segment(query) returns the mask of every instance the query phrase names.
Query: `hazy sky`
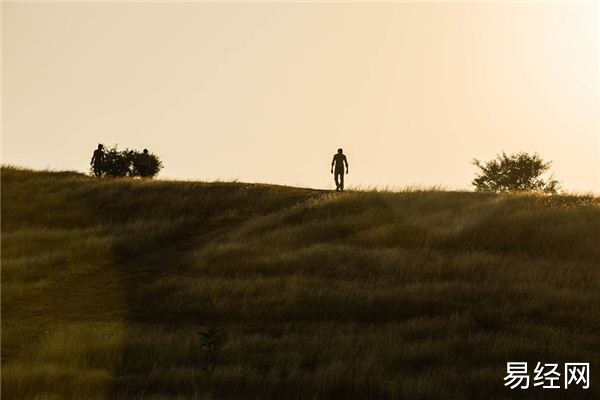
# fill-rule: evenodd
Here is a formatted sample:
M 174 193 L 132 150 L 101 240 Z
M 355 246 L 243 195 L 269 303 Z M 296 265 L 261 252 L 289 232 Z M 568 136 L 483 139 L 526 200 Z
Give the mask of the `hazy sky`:
M 286 3 L 126 3 L 2 3 L 2 162 L 31 167 L 87 171 L 91 154 L 98 142 L 140 149 L 146 147 L 160 156 L 165 165 L 161 178 L 266 182 L 328 188 L 334 185 L 328 166 L 336 149 L 343 146 L 351 166 L 347 184 L 365 186 L 443 185 L 449 188 L 468 188 L 474 173 L 471 158 L 489 159 L 502 150 L 537 152 L 554 162 L 553 169 L 567 190 L 600 192 L 600 82 L 599 43 L 600 7 L 593 3 L 379 3 Z

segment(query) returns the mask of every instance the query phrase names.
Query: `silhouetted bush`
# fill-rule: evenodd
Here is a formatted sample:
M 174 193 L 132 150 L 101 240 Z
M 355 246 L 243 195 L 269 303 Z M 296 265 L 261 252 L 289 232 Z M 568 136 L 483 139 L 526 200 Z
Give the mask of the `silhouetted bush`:
M 134 151 L 130 151 L 129 155 L 132 160 L 131 168 L 131 172 L 129 176 L 138 176 L 151 178 L 157 175 L 162 168 L 162 164 L 160 160 L 157 156 L 152 153 L 147 153 L 146 155 L 142 152 Z M 140 167 L 145 163 L 144 157 L 148 157 L 148 168 L 144 176 L 143 169 Z
M 104 156 L 104 161 L 102 165 L 102 175 L 114 177 L 121 177 L 128 176 L 130 171 L 131 162 L 128 149 L 120 151 L 115 146 L 105 151 Z
M 142 177 L 142 168 L 140 167 L 143 163 L 146 156 L 148 159 L 148 168 L 145 177 L 151 178 L 157 175 L 163 166 L 158 156 L 152 153 L 145 154 L 139 151 L 130 149 L 118 150 L 117 146 L 113 146 L 104 152 L 104 162 L 102 166 L 102 175 L 113 177 Z
M 472 164 L 479 168 L 479 172 L 476 176 L 472 183 L 478 191 L 507 192 L 505 191 L 539 191 L 547 193 L 555 193 L 559 187 L 559 183 L 552 174 L 547 180 L 541 176 L 549 170 L 551 162 L 545 162 L 536 152 L 532 155 L 524 152 L 508 155 L 504 152 L 494 159 L 484 163 L 474 158 Z

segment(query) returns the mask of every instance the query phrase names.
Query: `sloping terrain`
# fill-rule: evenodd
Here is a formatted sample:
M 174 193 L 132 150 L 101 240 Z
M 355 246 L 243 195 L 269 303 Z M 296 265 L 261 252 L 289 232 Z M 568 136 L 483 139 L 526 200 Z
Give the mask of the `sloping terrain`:
M 600 198 L 587 196 L 498 195 L 461 192 L 426 191 L 337 193 L 269 185 L 97 179 L 70 172 L 41 172 L 2 167 L 2 397 L 8 399 L 222 399 L 417 399 L 600 398 L 600 336 Z M 514 392 L 502 386 L 508 361 L 528 361 L 531 374 L 536 363 L 591 362 L 591 389 L 545 390 L 538 387 Z

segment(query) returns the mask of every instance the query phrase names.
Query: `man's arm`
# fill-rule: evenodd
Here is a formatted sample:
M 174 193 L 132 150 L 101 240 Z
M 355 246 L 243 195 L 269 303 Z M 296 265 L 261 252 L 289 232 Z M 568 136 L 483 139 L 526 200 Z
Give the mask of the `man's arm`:
M 348 166 L 347 157 L 344 156 L 344 161 L 346 168 L 346 174 L 348 174 Z
M 96 157 L 95 151 L 91 159 L 90 164 L 91 165 L 94 163 L 95 155 Z
M 333 169 L 335 161 L 335 154 L 332 160 L 331 167 L 331 173 L 333 173 Z

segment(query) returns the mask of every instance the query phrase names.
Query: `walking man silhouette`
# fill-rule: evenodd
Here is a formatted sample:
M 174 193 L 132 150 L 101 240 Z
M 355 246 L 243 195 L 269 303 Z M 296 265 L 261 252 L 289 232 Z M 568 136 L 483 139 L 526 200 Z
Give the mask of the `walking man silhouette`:
M 93 165 L 93 170 L 96 177 L 100 177 L 102 173 L 104 158 L 103 146 L 102 144 L 98 144 L 98 148 L 93 152 L 93 155 L 91 160 L 90 165 Z
M 343 153 L 343 149 L 339 148 L 337 152 L 333 157 L 331 165 L 331 173 L 334 174 L 334 178 L 336 186 L 336 191 L 344 191 L 344 164 L 345 166 L 345 173 L 348 174 L 348 164 L 346 156 Z M 335 168 L 335 173 L 333 172 Z

